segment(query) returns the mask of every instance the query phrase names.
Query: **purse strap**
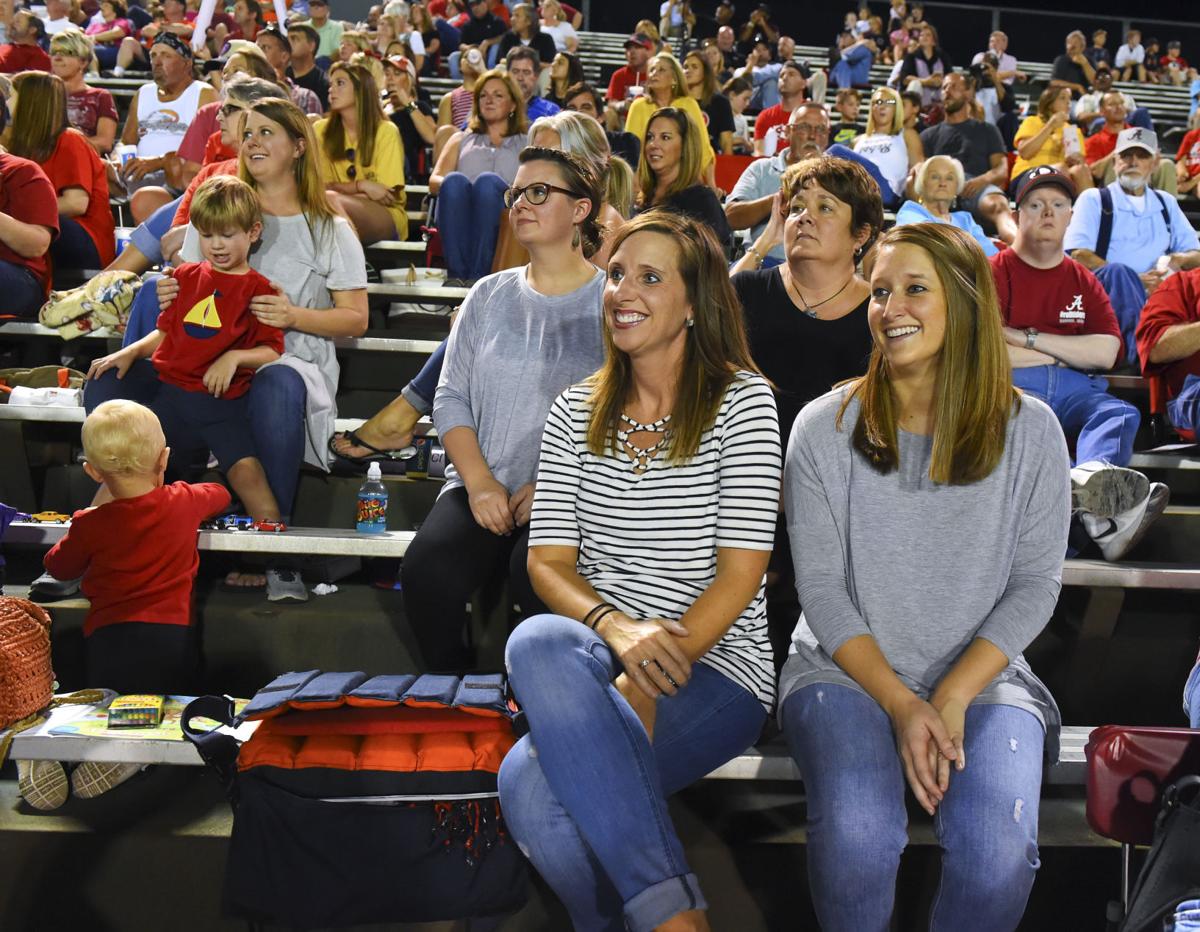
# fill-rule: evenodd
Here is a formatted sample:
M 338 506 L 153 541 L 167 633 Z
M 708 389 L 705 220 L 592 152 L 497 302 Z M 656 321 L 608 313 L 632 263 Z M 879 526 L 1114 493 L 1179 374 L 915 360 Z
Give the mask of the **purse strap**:
M 217 775 L 231 804 L 235 807 L 237 802 L 236 765 L 240 744 L 235 738 L 215 728 L 211 730 L 200 730 L 192 726 L 192 719 L 201 717 L 216 721 L 219 726 L 236 726 L 242 721 L 235 713 L 234 700 L 228 696 L 209 695 L 194 699 L 183 710 L 180 723 L 183 734 L 192 742 L 201 758 Z

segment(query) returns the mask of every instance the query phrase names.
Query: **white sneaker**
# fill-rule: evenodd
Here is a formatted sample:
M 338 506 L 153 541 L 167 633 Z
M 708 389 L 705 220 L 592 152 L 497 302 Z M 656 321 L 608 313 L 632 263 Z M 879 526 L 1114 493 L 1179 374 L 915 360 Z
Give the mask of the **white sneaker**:
M 267 597 L 269 601 L 292 600 L 302 602 L 308 601 L 309 596 L 299 571 L 288 569 L 277 569 L 267 568 L 266 573 L 266 583 Z
M 112 76 L 118 78 L 123 77 L 125 73 L 125 68 L 118 65 L 113 67 L 111 71 Z
M 85 761 L 77 766 L 71 776 L 71 787 L 76 797 L 88 799 L 97 797 L 130 779 L 144 769 L 144 765 L 132 763 Z
M 1146 476 L 1138 471 L 1097 461 L 1077 465 L 1071 470 L 1072 500 L 1073 510 L 1101 518 L 1114 518 L 1144 502 L 1150 491 L 1150 483 Z
M 18 782 L 18 790 L 23 799 L 33 808 L 43 811 L 53 810 L 62 806 L 69 796 L 70 784 L 62 763 L 58 761 L 46 760 L 17 760 Z
M 1170 490 L 1164 483 L 1151 483 L 1147 496 L 1134 506 L 1110 518 L 1086 513 L 1079 515 L 1085 529 L 1100 548 L 1105 559 L 1111 562 L 1119 560 L 1141 540 L 1152 523 L 1163 513 L 1170 499 Z

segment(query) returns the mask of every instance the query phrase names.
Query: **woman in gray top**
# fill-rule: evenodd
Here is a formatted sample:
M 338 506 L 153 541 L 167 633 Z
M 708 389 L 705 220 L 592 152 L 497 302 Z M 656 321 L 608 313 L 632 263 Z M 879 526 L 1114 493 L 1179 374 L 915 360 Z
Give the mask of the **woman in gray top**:
M 786 457 L 785 496 L 802 616 L 780 684 L 780 719 L 803 777 L 808 800 L 809 875 L 816 910 L 823 929 L 880 932 L 890 925 L 899 859 L 907 840 L 904 784 L 930 815 L 943 850 L 941 885 L 930 916 L 931 929 L 1010 930 L 1020 921 L 1038 864 L 1036 834 L 1043 761 L 1056 759 L 1059 718 L 1055 702 L 1020 654 L 1049 620 L 1059 592 L 1070 505 L 1069 460 L 1063 433 L 1048 406 L 1013 389 L 989 265 L 970 236 L 945 224 L 897 226 L 880 240 L 868 316 L 875 346 L 867 374 L 810 403 L 795 421 Z
M 462 670 L 474 661 L 462 640 L 468 618 L 463 607 L 476 589 L 506 567 L 523 616 L 545 610 L 529 584 L 526 568 L 527 536 L 540 441 L 551 404 L 560 392 L 594 372 L 603 360 L 601 304 L 605 275 L 587 260 L 599 245 L 601 231 L 596 220 L 603 196 L 602 178 L 593 163 L 555 149 L 531 147 L 523 151 L 514 186 L 504 195 L 514 236 L 530 254 L 529 265 L 487 276 L 470 289 L 449 340 L 434 403 L 433 420 L 451 461 L 444 489 L 405 555 L 401 574 L 407 618 L 420 645 L 427 670 Z
M 524 100 L 514 80 L 504 70 L 490 70 L 480 76 L 475 85 L 473 106 L 466 130 L 454 133 L 441 151 L 429 179 L 430 193 L 438 197 L 436 220 L 449 275 L 454 278 L 474 281 L 488 274 L 492 266 L 501 215 L 503 191 L 512 184 L 517 170 L 519 153 L 526 146 L 528 125 Z

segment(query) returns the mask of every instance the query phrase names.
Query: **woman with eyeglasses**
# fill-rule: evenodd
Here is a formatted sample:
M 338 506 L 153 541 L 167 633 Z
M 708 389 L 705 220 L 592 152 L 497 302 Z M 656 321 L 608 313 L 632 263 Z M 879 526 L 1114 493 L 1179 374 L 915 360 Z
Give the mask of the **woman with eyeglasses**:
M 315 130 L 320 149 L 322 174 L 332 203 L 350 219 L 364 244 L 407 237 L 408 224 L 404 186 L 404 149 L 398 128 L 384 114 L 377 85 L 369 70 L 358 65 L 338 62 L 329 71 L 329 115 L 316 123 Z
M 872 93 L 865 133 L 854 140 L 853 149 L 857 155 L 870 161 L 887 182 L 886 188 L 881 189 L 884 206 L 892 210 L 902 202 L 910 170 L 922 162 L 924 155 L 919 133 L 904 124 L 904 106 L 900 93 L 891 88 L 881 86 Z
M 433 408 L 433 419 L 450 461 L 443 490 L 407 551 L 401 567 L 406 619 L 416 635 L 426 670 L 465 670 L 475 663 L 464 641 L 468 617 L 464 607 L 473 592 L 499 572 L 506 572 L 523 616 L 545 610 L 529 585 L 526 569 L 526 545 L 539 441 L 551 403 L 560 391 L 594 371 L 603 359 L 600 304 L 605 275 L 588 260 L 600 242 L 597 218 L 603 195 L 603 180 L 591 163 L 558 150 L 534 147 L 523 150 L 514 184 L 504 195 L 514 236 L 530 255 L 529 265 L 488 275 L 470 290 L 451 334 Z
M 709 142 L 684 111 L 667 106 L 655 112 L 647 125 L 638 167 L 639 203 L 640 211 L 658 208 L 686 215 L 707 225 L 728 252 L 732 244 L 732 232 L 722 208 L 712 188 L 703 182 L 703 158 Z
M 523 95 L 505 70 L 493 69 L 482 74 L 475 82 L 472 109 L 466 130 L 455 132 L 443 147 L 429 179 L 430 193 L 438 197 L 436 221 L 450 278 L 472 282 L 490 273 L 496 245 L 504 191 L 513 184 L 517 172 L 519 153 L 526 147 L 528 126 Z
M 106 156 L 111 150 L 116 140 L 118 116 L 112 95 L 108 90 L 89 86 L 84 79 L 94 51 L 92 40 L 77 30 L 65 30 L 50 39 L 50 53 L 53 71 L 65 84 L 68 97 L 68 116 L 71 126 L 83 133 L 99 155 Z
M 720 246 L 707 228 L 683 216 L 654 210 L 633 219 L 615 234 L 604 296 L 605 360 L 598 373 L 558 395 L 550 410 L 542 438 L 529 542 L 529 577 L 551 613 L 525 620 L 510 637 L 506 652 L 511 685 L 526 715 L 529 731 L 507 754 L 499 773 L 500 796 L 510 833 L 563 902 L 577 930 L 708 930 L 705 898 L 670 818 L 667 799 L 754 744 L 773 705 L 775 678 L 765 626 L 763 583 L 779 499 L 781 448 L 772 391 L 753 363 Z
M 529 129 L 530 146 L 560 150 L 587 161 L 604 180 L 603 201 L 597 216 L 601 240 L 597 249 L 588 259 L 602 270 L 607 264 L 609 242 L 613 234 L 630 215 L 632 202 L 633 172 L 622 160 L 613 158 L 605 131 L 596 120 L 579 113 L 564 111 L 552 116 L 539 118 Z M 446 343 L 444 340 L 425 362 L 420 371 L 393 401 L 355 430 L 340 432 L 330 439 L 330 448 L 340 466 L 360 472 L 368 461 L 381 461 L 386 473 L 388 464 L 401 461 L 415 451 L 410 445 L 420 418 L 430 412 L 444 362 Z

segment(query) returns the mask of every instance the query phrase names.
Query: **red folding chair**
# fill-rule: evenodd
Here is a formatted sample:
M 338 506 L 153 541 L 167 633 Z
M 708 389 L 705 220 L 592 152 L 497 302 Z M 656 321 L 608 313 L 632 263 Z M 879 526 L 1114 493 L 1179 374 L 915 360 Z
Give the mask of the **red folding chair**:
M 715 180 L 718 187 L 727 193 L 732 191 L 734 186 L 747 166 L 756 160 L 757 156 L 739 155 L 728 155 L 718 154 L 715 159 Z
M 1085 750 L 1088 768 L 1086 814 L 1089 826 L 1099 835 L 1120 842 L 1122 847 L 1121 884 L 1121 904 L 1127 911 L 1131 882 L 1131 854 L 1134 845 L 1149 846 L 1153 840 L 1155 820 L 1160 810 L 1163 791 L 1182 776 L 1200 773 L 1200 730 L 1180 728 L 1125 726 L 1100 726 L 1092 731 Z

